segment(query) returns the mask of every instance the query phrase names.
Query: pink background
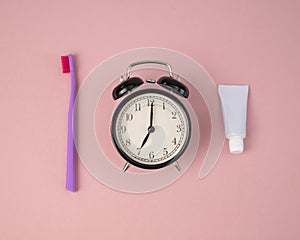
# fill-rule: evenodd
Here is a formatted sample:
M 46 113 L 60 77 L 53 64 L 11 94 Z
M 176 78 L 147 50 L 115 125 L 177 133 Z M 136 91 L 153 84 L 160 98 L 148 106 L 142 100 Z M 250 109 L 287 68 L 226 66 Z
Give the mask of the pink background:
M 0 74 L 1 78 L 0 97 L 1 116 L 0 125 L 1 166 L 0 181 L 0 239 L 184 239 L 300 239 L 300 152 L 299 147 L 300 123 L 300 2 L 295 0 L 215 1 L 208 0 L 192 1 L 167 0 L 137 1 L 21 1 L 2 1 L 0 9 Z M 148 46 L 163 47 L 179 51 L 195 59 L 207 69 L 217 84 L 249 84 L 248 134 L 245 144 L 245 154 L 230 156 L 226 142 L 218 164 L 209 176 L 203 180 L 196 179 L 202 162 L 195 161 L 187 172 L 176 182 L 163 190 L 152 193 L 137 195 L 116 192 L 101 184 L 91 177 L 82 164 L 78 163 L 79 191 L 75 193 L 65 191 L 65 169 L 67 117 L 70 83 L 69 76 L 61 74 L 59 55 L 70 53 L 76 54 L 79 85 L 96 65 L 110 56 L 129 49 Z

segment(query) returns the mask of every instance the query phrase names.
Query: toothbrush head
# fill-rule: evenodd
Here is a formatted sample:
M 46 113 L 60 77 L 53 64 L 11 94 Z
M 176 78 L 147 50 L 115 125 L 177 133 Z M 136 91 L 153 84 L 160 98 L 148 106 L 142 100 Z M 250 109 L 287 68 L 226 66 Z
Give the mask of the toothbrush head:
M 70 65 L 69 56 L 61 56 L 62 72 L 65 73 L 70 73 Z

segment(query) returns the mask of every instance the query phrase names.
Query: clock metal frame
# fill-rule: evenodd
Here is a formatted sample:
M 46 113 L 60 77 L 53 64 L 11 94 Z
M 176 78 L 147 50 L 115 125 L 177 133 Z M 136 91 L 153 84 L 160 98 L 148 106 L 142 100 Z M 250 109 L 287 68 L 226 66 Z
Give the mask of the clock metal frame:
M 183 103 L 172 93 L 162 89 L 150 88 L 145 88 L 147 89 L 137 90 L 131 93 L 122 100 L 114 112 L 111 123 L 111 135 L 115 146 L 120 155 L 124 158 L 127 163 L 122 171 L 126 171 L 130 164 L 140 168 L 147 169 L 157 169 L 162 168 L 174 163 L 176 168 L 179 170 L 177 162 L 176 162 L 185 151 L 189 143 L 191 136 L 191 122 L 189 114 Z M 180 151 L 172 158 L 167 161 L 161 163 L 153 164 L 142 163 L 137 161 L 129 156 L 126 152 L 122 150 L 121 144 L 118 142 L 117 137 L 118 128 L 117 123 L 117 119 L 120 113 L 124 106 L 128 103 L 134 98 L 140 95 L 149 93 L 158 94 L 171 99 L 173 101 L 181 108 L 186 117 L 188 130 L 186 134 L 187 136 Z

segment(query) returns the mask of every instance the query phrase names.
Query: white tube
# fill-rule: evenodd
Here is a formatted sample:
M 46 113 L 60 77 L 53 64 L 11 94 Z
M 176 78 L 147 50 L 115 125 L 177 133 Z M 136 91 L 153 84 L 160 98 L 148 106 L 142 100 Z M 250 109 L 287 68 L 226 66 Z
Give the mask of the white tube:
M 221 101 L 225 131 L 226 138 L 229 140 L 229 149 L 232 154 L 241 154 L 244 150 L 244 145 L 243 140 L 246 136 L 246 121 L 247 109 L 248 91 L 249 87 L 246 85 L 219 85 L 218 90 Z

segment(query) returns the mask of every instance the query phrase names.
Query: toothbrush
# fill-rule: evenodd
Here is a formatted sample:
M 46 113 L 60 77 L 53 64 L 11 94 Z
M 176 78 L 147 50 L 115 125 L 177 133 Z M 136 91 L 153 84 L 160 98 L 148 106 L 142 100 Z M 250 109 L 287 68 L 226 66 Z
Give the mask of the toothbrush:
M 71 88 L 70 99 L 68 115 L 68 129 L 67 150 L 67 156 L 66 177 L 66 189 L 72 192 L 76 192 L 75 170 L 75 148 L 74 144 L 73 125 L 73 111 L 76 92 L 76 83 L 75 72 L 73 62 L 73 58 L 71 54 L 70 54 L 66 56 L 61 56 L 62 70 L 63 73 L 70 73 L 71 79 Z

